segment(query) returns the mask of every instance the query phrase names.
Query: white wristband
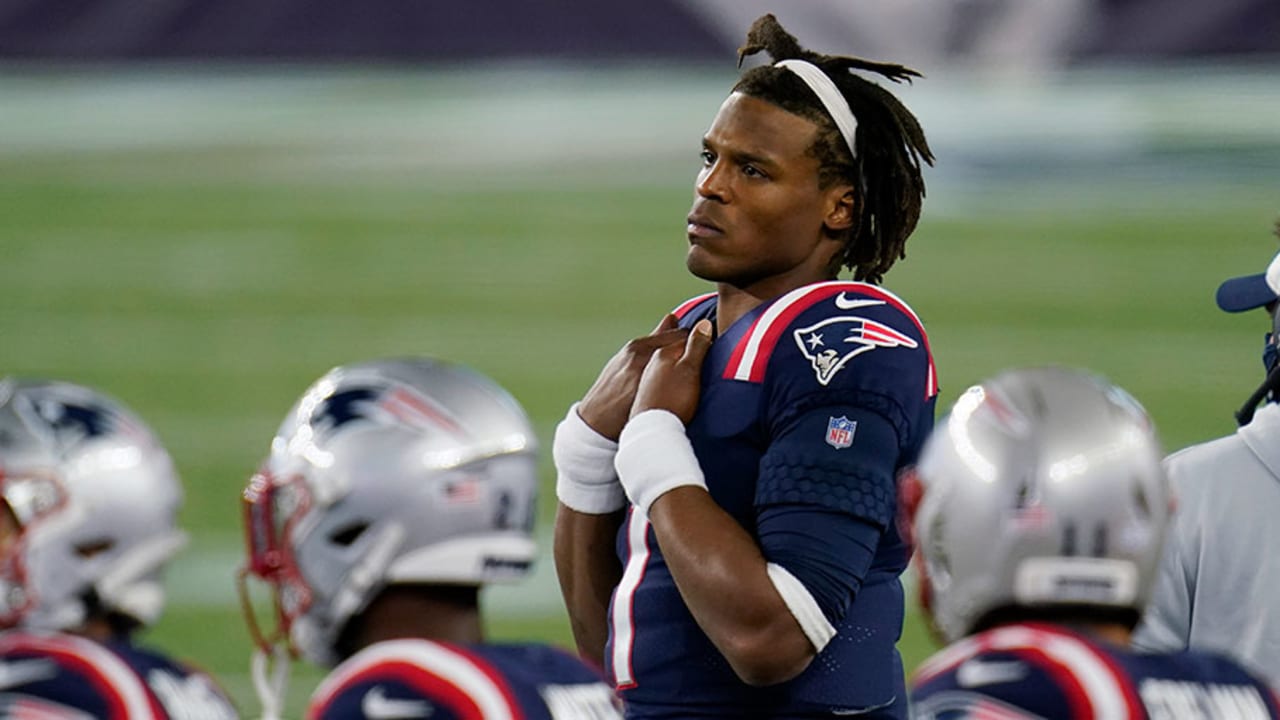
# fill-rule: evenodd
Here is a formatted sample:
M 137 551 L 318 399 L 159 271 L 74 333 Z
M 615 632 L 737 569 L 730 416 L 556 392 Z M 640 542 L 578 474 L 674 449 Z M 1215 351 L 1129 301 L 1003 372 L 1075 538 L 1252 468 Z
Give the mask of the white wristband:
M 561 503 L 573 510 L 589 514 L 606 514 L 625 508 L 628 500 L 614 472 L 614 459 L 619 444 L 594 431 L 578 414 L 579 403 L 574 403 L 555 431 L 553 442 L 553 460 L 557 471 L 556 494 Z
M 647 516 L 649 508 L 661 495 L 678 487 L 686 486 L 707 487 L 698 461 L 686 434 L 684 425 L 677 416 L 666 410 L 652 409 L 641 413 L 630 419 L 622 431 L 614 464 L 627 497 Z
M 782 566 L 772 563 L 767 563 L 767 574 L 775 588 L 815 650 L 821 652 L 837 631 L 824 615 L 813 596 L 803 584 Z

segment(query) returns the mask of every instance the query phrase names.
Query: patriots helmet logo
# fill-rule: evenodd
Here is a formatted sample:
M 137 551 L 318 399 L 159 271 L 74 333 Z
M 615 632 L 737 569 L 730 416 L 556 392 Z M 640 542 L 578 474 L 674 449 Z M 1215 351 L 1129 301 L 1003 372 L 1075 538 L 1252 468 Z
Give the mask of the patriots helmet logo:
M 368 387 L 355 387 L 336 392 L 324 399 L 311 417 L 311 424 L 315 427 L 333 430 L 355 420 L 366 419 L 372 414 L 368 406 L 381 394 L 381 389 Z
M 795 330 L 794 338 L 803 355 L 810 361 L 819 383 L 824 386 L 854 357 L 877 348 L 905 347 L 910 349 L 918 347 L 918 343 L 910 337 L 880 322 L 857 316 L 844 316 L 827 319 L 813 325 Z
M 352 385 L 338 390 L 320 400 L 308 418 L 308 423 L 317 434 L 329 435 L 352 422 L 367 421 L 389 425 L 403 425 L 420 429 L 442 430 L 449 434 L 461 437 L 466 434 L 451 413 L 413 388 L 395 383 L 389 384 L 371 384 Z
M 142 441 L 148 437 L 148 433 L 124 415 L 95 398 L 59 387 L 44 387 L 31 390 L 17 409 L 26 420 L 29 427 L 47 437 L 63 451 L 68 451 L 86 440 L 107 437 L 117 433 Z

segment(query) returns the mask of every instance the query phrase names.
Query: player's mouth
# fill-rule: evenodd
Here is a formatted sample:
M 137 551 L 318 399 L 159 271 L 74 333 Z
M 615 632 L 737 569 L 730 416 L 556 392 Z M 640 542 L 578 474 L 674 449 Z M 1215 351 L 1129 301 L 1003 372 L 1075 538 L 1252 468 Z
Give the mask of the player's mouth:
M 721 236 L 724 232 L 723 228 L 716 224 L 700 213 L 693 213 L 687 217 L 687 234 L 690 241 L 693 242 L 698 240 Z

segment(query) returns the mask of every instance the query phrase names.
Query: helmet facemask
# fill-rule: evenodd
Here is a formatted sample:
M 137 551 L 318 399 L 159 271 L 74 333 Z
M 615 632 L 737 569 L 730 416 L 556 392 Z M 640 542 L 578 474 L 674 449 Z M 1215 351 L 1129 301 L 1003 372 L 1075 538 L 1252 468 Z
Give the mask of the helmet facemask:
M 244 615 L 254 643 L 266 653 L 272 653 L 277 646 L 283 645 L 292 657 L 297 657 L 298 651 L 290 639 L 290 632 L 294 623 L 310 609 L 314 594 L 299 569 L 289 537 L 304 517 L 312 502 L 307 486 L 300 476 L 295 475 L 282 482 L 264 469 L 253 476 L 242 497 L 246 537 L 247 563 L 237 572 L 237 582 Z M 257 580 L 266 584 L 270 597 L 270 625 L 264 627 L 259 623 L 250 591 L 250 582 Z
M 36 603 L 36 595 L 27 566 L 26 558 L 31 529 L 63 509 L 67 503 L 67 493 L 52 473 L 32 472 L 21 474 L 6 474 L 0 468 L 0 495 L 3 499 L 0 522 L 4 528 L 0 542 L 0 628 L 17 627 Z

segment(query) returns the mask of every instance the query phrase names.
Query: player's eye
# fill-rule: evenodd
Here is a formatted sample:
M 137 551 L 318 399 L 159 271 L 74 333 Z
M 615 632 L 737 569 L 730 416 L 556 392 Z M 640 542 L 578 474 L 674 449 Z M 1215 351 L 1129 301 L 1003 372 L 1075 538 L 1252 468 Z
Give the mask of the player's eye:
M 705 149 L 701 151 L 700 156 L 704 166 L 708 166 L 708 167 L 714 163 L 716 158 L 715 154 L 708 150 Z
M 753 178 L 766 178 L 769 176 L 756 166 L 751 164 L 745 164 L 742 168 L 743 175 Z

